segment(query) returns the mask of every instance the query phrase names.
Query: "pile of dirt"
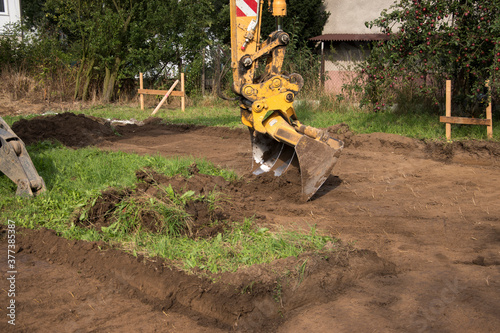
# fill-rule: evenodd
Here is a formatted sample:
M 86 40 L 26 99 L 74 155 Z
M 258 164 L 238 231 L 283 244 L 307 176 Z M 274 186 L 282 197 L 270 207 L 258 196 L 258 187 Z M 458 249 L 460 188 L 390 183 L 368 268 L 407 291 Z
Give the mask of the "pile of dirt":
M 106 290 L 99 290 L 99 295 L 111 288 L 132 299 L 137 299 L 160 312 L 178 313 L 197 319 L 200 325 L 245 332 L 273 332 L 297 308 L 306 304 L 327 302 L 357 281 L 367 276 L 382 276 L 395 273 L 394 265 L 380 258 L 373 251 L 338 249 L 329 255 L 305 254 L 298 258 L 288 258 L 271 263 L 244 268 L 236 272 L 202 276 L 186 273 L 174 267 L 169 261 L 158 258 L 135 257 L 100 242 L 70 241 L 60 237 L 53 231 L 43 229 L 39 230 L 20 230 L 16 241 L 19 248 L 17 259 L 29 256 L 46 261 L 59 267 L 71 267 L 87 278 L 91 278 L 106 282 Z M 55 288 L 44 302 L 45 308 L 57 306 L 61 294 L 71 294 L 67 291 Z M 40 328 L 40 318 L 19 317 L 25 327 Z M 60 317 L 54 318 L 43 318 L 42 323 L 55 320 L 71 323 L 75 321 L 74 316 Z M 82 298 L 85 308 L 92 310 L 87 304 L 93 300 Z M 19 313 L 31 313 L 28 303 Z M 75 292 L 75 286 L 71 295 L 79 297 L 84 291 Z M 124 310 L 127 304 L 115 304 Z M 67 303 L 60 305 L 68 312 Z M 23 291 L 20 298 L 29 291 Z M 52 325 L 61 325 L 59 321 Z M 72 309 L 79 307 L 73 304 Z
M 471 140 L 465 141 L 455 141 L 450 143 L 438 141 L 425 141 L 425 146 L 424 150 L 427 155 L 434 160 L 447 161 L 453 161 L 468 164 L 490 165 L 500 162 L 500 142 Z
M 500 162 L 500 143 L 492 141 L 466 140 L 448 142 L 433 140 L 422 140 L 410 138 L 395 134 L 381 133 L 359 134 L 355 135 L 346 123 L 342 123 L 326 128 L 331 137 L 342 140 L 346 148 L 350 148 L 397 154 L 440 161 L 490 165 Z
M 113 214 L 116 210 L 119 203 L 126 198 L 130 197 L 132 193 L 131 189 L 120 190 L 113 188 L 109 188 L 101 193 L 99 197 L 89 203 L 83 208 L 82 208 L 74 218 L 74 224 L 86 227 L 94 228 L 98 230 L 102 230 L 102 227 L 109 227 L 115 220 Z
M 328 127 L 326 130 L 328 133 L 332 138 L 340 140 L 344 142 L 344 147 L 346 147 L 350 145 L 354 134 L 350 129 L 349 125 L 345 123 L 341 123 Z
M 257 176 L 248 174 L 237 180 L 230 182 L 219 176 L 213 176 L 199 173 L 198 167 L 194 163 L 190 168 L 190 177 L 179 175 L 169 177 L 148 168 L 136 171 L 136 175 L 138 182 L 134 188 L 120 189 L 110 188 L 102 192 L 98 197 L 93 199 L 84 207 L 75 213 L 73 222 L 78 225 L 103 230 L 118 221 L 120 212 L 126 211 L 129 203 L 140 206 L 137 211 L 138 224 L 132 227 L 145 229 L 154 232 L 165 232 L 166 226 L 162 224 L 163 219 L 156 207 L 148 205 L 152 198 L 165 205 L 171 204 L 171 200 L 167 194 L 168 188 L 172 189 L 176 196 L 179 197 L 192 190 L 194 200 L 187 200 L 182 208 L 189 215 L 186 227 L 181 233 L 193 238 L 202 238 L 211 237 L 230 229 L 226 222 L 241 222 L 246 218 L 253 216 L 255 220 L 265 221 L 266 216 L 259 213 L 261 205 L 268 200 L 277 203 L 274 211 L 289 215 L 296 212 L 281 208 L 279 202 L 297 202 L 298 206 L 303 203 L 299 194 L 301 190 L 299 170 L 295 168 L 288 172 L 282 177 L 276 177 L 266 174 Z M 212 202 L 211 195 L 215 196 L 216 203 Z
M 104 138 L 114 136 L 114 131 L 108 122 L 102 119 L 88 116 L 81 114 L 76 115 L 72 113 L 64 113 L 60 114 L 45 116 L 39 116 L 28 120 L 22 119 L 14 123 L 12 127 L 13 131 L 23 140 L 26 145 L 45 140 L 58 141 L 64 145 L 69 147 L 78 148 L 96 144 L 102 141 Z

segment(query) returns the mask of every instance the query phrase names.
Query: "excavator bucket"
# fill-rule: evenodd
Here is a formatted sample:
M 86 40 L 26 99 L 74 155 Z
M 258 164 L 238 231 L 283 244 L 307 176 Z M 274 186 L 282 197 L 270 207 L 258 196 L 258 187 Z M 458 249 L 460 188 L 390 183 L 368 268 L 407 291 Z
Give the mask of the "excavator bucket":
M 0 173 L 4 174 L 14 182 L 16 183 L 17 187 L 16 194 L 22 196 L 33 196 L 45 191 L 46 187 L 44 181 L 38 174 L 26 150 L 24 143 L 15 134 L 5 121 L 0 116 Z
M 310 199 L 328 178 L 331 173 L 333 168 L 337 162 L 339 156 L 343 147 L 342 141 L 329 138 L 327 143 L 313 139 L 305 135 L 299 140 L 295 148 L 295 151 L 298 158 L 301 172 L 302 190 L 303 199 L 306 201 Z
M 256 175 L 272 171 L 275 176 L 281 176 L 288 168 L 288 167 L 292 162 L 295 156 L 295 152 L 293 148 L 285 144 L 273 139 L 267 135 L 256 132 L 253 132 L 256 134 L 252 134 L 252 141 L 253 163 L 252 173 Z
M 292 164 L 296 163 L 300 167 L 302 190 L 302 197 L 304 201 L 309 200 L 317 191 L 327 179 L 336 163 L 343 148 L 343 142 L 329 137 L 326 142 L 313 139 L 305 135 L 302 136 L 295 147 L 290 146 L 284 143 L 275 140 L 267 135 L 256 132 L 252 136 L 253 166 L 253 174 L 257 175 L 267 172 L 273 172 L 274 176 L 281 176 L 288 168 Z

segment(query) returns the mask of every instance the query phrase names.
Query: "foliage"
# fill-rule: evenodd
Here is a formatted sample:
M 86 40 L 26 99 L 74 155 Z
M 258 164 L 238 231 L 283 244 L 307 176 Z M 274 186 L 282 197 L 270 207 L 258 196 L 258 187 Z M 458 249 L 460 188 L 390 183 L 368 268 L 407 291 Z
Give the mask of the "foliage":
M 437 106 L 443 101 L 445 79 L 453 80 L 453 90 L 454 102 L 462 111 L 484 106 L 485 81 L 490 80 L 498 94 L 498 71 L 500 64 L 500 18 L 497 14 L 500 10 L 500 0 L 457 0 L 451 1 L 429 0 L 399 0 L 388 10 L 384 10 L 379 18 L 366 24 L 370 27 L 379 27 L 389 39 L 374 45 L 368 61 L 361 66 L 362 73 L 357 82 L 364 89 L 365 97 L 363 102 L 372 104 L 377 111 L 397 101 L 397 97 L 402 95 L 414 102 Z
M 160 86 L 164 80 L 178 76 L 181 71 L 188 74 L 187 92 L 199 92 L 202 65 L 200 50 L 206 49 L 215 52 L 230 43 L 230 32 L 229 1 L 201 0 L 141 0 L 137 1 L 119 0 L 47 0 L 39 1 L 27 0 L 22 2 L 23 27 L 14 29 L 10 35 L 0 41 L 0 68 L 7 68 L 11 71 L 23 71 L 26 76 L 36 81 L 37 87 L 45 92 L 43 98 L 49 101 L 56 96 L 64 100 L 86 100 L 92 97 L 99 98 L 105 103 L 124 97 L 135 96 L 137 73 L 144 72 L 146 87 L 153 88 Z M 300 72 L 317 70 L 308 66 L 315 61 L 306 47 L 307 39 L 320 33 L 328 15 L 323 9 L 322 0 L 308 1 L 288 1 L 288 15 L 285 19 L 285 29 L 290 32 L 295 43 L 289 47 L 292 57 L 288 57 L 290 63 L 301 63 L 295 71 Z M 212 58 L 205 59 L 206 70 L 214 72 L 216 78 L 220 73 L 220 64 L 226 64 L 222 55 L 219 60 Z M 274 18 L 270 17 L 265 3 L 263 24 L 268 27 L 263 36 L 275 29 Z M 51 81 L 59 81 L 59 87 Z
M 286 73 L 299 73 L 304 79 L 304 86 L 302 90 L 304 92 L 313 91 L 315 92 L 319 86 L 319 82 L 320 62 L 319 55 L 315 54 L 307 45 L 306 41 L 300 39 L 298 31 L 299 24 L 292 24 L 289 31 L 291 38 L 290 42 L 287 47 L 283 67 L 283 71 Z M 296 20 L 291 22 L 297 22 Z
M 210 43 L 207 29 L 214 23 L 211 14 L 213 13 L 211 1 L 205 0 L 150 0 L 146 1 L 110 0 L 48 0 L 36 3 L 29 0 L 22 4 L 22 9 L 26 16 L 23 30 L 17 29 L 14 34 L 1 41 L 0 67 L 17 68 L 26 68 L 28 75 L 37 72 L 36 67 L 41 63 L 57 60 L 63 65 L 57 68 L 63 76 L 69 74 L 65 67 L 71 71 L 71 77 L 75 81 L 73 99 L 87 99 L 93 86 L 104 102 L 108 102 L 129 91 L 135 91 L 134 82 L 138 72 L 148 73 L 147 77 L 155 81 L 167 76 L 177 75 L 198 55 L 201 47 Z M 36 52 L 39 45 L 51 46 L 42 52 Z
M 21 9 L 22 13 L 21 14 L 24 25 L 30 29 L 38 27 L 43 22 L 44 18 L 44 14 L 43 7 L 46 1 L 34 0 L 21 0 Z
M 309 39 L 322 34 L 323 28 L 330 14 L 331 13 L 325 11 L 324 0 L 287 0 L 287 16 L 284 17 L 284 31 L 293 32 L 297 40 L 307 43 Z M 266 8 L 268 7 L 266 3 L 263 10 L 262 27 L 262 37 L 269 35 L 272 31 L 276 30 L 276 24 L 275 19 Z
M 63 99 L 63 95 L 74 86 L 74 77 L 75 71 L 73 66 L 74 60 L 71 53 L 67 53 L 62 44 L 54 37 L 37 30 L 31 31 L 20 25 L 16 24 L 8 27 L 4 30 L 5 34 L 0 39 L 0 69 L 3 79 L 0 86 L 4 92 L 10 92 L 12 98 L 16 100 L 28 95 L 36 100 Z M 21 34 L 23 38 L 19 38 Z

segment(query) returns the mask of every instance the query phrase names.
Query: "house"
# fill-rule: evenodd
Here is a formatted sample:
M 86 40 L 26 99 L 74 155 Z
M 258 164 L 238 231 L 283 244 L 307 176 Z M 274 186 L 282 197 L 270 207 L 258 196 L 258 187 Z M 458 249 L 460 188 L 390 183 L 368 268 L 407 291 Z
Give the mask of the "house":
M 383 9 L 388 9 L 396 0 L 325 0 L 324 3 L 327 11 L 330 12 L 330 16 L 324 27 L 322 35 L 311 38 L 312 41 L 317 41 L 320 45 L 322 56 L 322 73 L 326 79 L 325 84 L 325 91 L 334 94 L 341 94 L 342 85 L 355 73 L 352 70 L 356 62 L 363 61 L 369 53 L 369 47 L 372 42 L 378 40 L 383 40 L 388 37 L 375 28 L 370 29 L 365 26 L 365 22 L 373 20 L 379 17 Z
M 0 35 L 3 33 L 5 25 L 15 23 L 19 21 L 21 17 L 20 0 L 0 0 Z

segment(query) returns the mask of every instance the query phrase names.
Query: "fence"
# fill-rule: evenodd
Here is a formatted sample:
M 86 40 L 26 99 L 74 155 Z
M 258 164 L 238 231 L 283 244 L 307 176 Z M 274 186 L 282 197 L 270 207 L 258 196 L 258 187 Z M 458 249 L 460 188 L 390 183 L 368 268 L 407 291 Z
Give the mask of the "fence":
M 446 136 L 447 140 L 451 140 L 451 124 L 460 124 L 479 125 L 483 125 L 487 126 L 487 134 L 488 138 L 492 138 L 493 134 L 492 119 L 492 111 L 491 96 L 486 111 L 486 119 L 482 119 L 461 117 L 451 117 L 451 103 L 452 99 L 451 92 L 451 80 L 446 80 L 446 116 L 441 116 L 440 119 L 441 122 L 446 123 Z M 488 87 L 489 83 L 488 81 L 485 86 Z
M 141 110 L 144 110 L 144 95 L 164 95 L 164 97 L 160 103 L 157 107 L 153 112 L 153 114 L 157 112 L 159 108 L 164 103 L 168 96 L 176 96 L 181 98 L 181 107 L 182 111 L 185 111 L 185 90 L 184 73 L 181 73 L 181 80 L 180 78 L 181 86 L 181 91 L 173 91 L 173 89 L 177 85 L 178 81 L 177 80 L 171 88 L 172 89 L 166 90 L 144 89 L 143 73 L 140 73 L 139 80 L 140 86 L 138 92 L 140 95 L 140 100 Z

